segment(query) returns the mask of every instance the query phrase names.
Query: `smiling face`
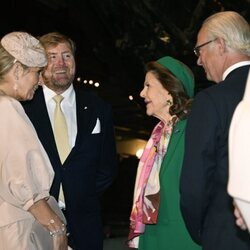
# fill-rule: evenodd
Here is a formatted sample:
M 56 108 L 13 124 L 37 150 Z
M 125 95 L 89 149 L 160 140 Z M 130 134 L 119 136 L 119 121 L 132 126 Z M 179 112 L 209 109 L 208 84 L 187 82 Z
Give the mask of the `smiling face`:
M 22 70 L 22 73 L 19 77 L 14 86 L 14 90 L 15 95 L 14 96 L 16 99 L 21 101 L 30 100 L 33 98 L 35 92 L 38 87 L 39 83 L 39 80 L 41 76 L 41 68 L 36 68 L 38 67 L 34 68 L 30 68 L 25 70 Z
M 59 94 L 63 92 L 72 84 L 75 74 L 75 61 L 74 56 L 72 52 L 68 43 L 59 43 L 58 45 L 54 47 L 50 47 L 46 48 L 46 50 L 48 57 L 48 64 L 44 71 L 43 76 L 43 80 L 45 85 Z
M 149 71 L 145 76 L 144 87 L 140 94 L 140 96 L 145 99 L 144 100 L 146 105 L 146 112 L 148 116 L 154 116 L 161 120 L 166 121 L 168 121 L 171 116 L 169 113 L 170 104 L 166 101 L 171 100 L 169 101 L 173 102 L 172 96 L 169 93 L 162 85 L 160 82 L 153 73 Z

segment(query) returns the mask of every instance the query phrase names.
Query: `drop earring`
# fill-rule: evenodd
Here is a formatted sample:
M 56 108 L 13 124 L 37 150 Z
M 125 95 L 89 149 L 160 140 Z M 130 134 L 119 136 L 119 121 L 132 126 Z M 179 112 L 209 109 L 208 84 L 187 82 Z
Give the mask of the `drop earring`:
M 169 99 L 169 100 L 166 101 L 166 104 L 170 106 L 174 103 Z

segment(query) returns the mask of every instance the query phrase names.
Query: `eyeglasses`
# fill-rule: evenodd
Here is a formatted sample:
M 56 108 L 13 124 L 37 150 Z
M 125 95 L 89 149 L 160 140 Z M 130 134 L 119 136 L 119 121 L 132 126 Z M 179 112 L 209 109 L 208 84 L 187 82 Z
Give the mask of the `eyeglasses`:
M 204 46 L 210 43 L 215 41 L 217 38 L 216 38 L 212 40 L 211 40 L 200 45 L 195 47 L 193 50 L 196 56 L 199 57 L 200 55 L 200 49 Z

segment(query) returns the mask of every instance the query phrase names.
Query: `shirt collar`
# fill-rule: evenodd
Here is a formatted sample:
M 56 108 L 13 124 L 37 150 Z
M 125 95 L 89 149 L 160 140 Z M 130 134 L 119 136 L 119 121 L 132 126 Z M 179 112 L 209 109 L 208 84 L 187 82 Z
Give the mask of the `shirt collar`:
M 74 101 L 74 94 L 75 96 L 73 85 L 71 84 L 68 89 L 64 91 L 61 95 L 65 98 L 63 99 L 64 103 L 65 101 L 69 103 L 70 104 L 72 104 Z M 56 95 L 58 94 L 56 93 L 45 85 L 43 85 L 42 84 L 44 93 L 45 101 L 47 103 Z
M 250 65 L 250 61 L 241 61 L 243 62 L 239 62 L 230 66 L 223 74 L 222 80 L 225 80 L 226 76 L 227 77 L 230 72 L 231 72 L 235 69 L 243 66 Z

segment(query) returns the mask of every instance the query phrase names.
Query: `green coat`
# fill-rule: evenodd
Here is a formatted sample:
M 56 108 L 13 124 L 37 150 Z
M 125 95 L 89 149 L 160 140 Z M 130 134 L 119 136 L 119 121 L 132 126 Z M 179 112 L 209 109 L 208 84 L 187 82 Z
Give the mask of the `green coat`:
M 186 124 L 186 120 L 177 122 L 173 131 L 168 148 L 161 167 L 160 176 L 160 205 L 157 224 L 155 225 L 146 225 L 145 232 L 144 234 L 140 236 L 139 247 L 140 250 L 201 250 L 200 246 L 193 242 L 186 228 L 181 214 L 180 207 L 179 179 L 182 166 L 184 151 L 184 132 Z

